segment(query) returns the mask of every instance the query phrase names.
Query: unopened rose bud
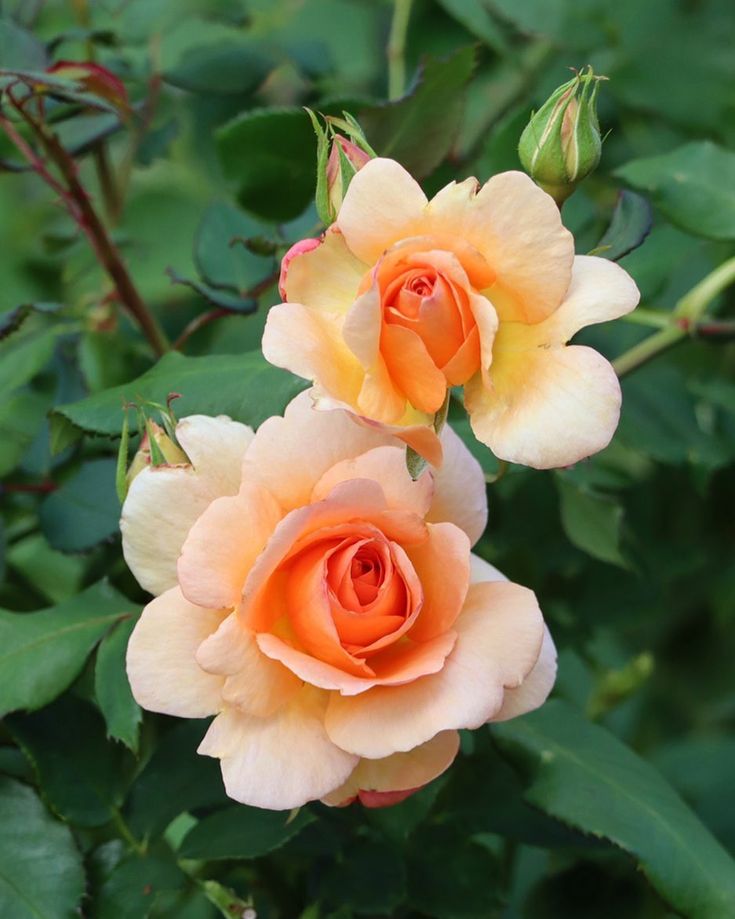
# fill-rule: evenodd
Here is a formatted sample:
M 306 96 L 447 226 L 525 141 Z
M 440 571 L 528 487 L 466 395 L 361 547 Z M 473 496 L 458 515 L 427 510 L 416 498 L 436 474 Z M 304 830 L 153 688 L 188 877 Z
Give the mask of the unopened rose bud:
M 326 170 L 327 183 L 330 211 L 335 217 L 339 211 L 346 191 L 352 178 L 372 157 L 358 146 L 340 135 L 335 135 L 332 144 L 328 159 Z
M 327 225 L 333 223 L 336 218 L 348 187 L 353 177 L 368 161 L 376 156 L 366 139 L 357 121 L 346 112 L 343 118 L 325 116 L 326 130 L 315 113 L 307 109 L 317 136 L 317 175 L 316 206 L 320 220 Z
M 147 466 L 175 465 L 188 464 L 189 459 L 184 451 L 168 436 L 163 428 L 154 422 L 149 420 L 139 448 L 134 457 L 126 476 L 128 488 L 135 477 Z
M 578 184 L 597 167 L 601 154 L 601 137 L 596 111 L 596 99 L 600 81 L 607 78 L 595 75 L 590 66 L 585 73 L 580 73 L 556 90 L 538 112 L 534 113 L 519 140 L 519 156 L 523 167 L 533 180 L 561 205 L 573 192 Z

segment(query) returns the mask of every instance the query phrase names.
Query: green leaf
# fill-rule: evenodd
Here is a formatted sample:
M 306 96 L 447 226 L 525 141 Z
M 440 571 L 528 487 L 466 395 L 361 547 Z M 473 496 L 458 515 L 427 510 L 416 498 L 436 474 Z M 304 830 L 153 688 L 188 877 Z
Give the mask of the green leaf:
M 500 904 L 500 875 L 498 861 L 485 847 L 468 836 L 460 826 L 431 826 L 415 839 L 408 858 L 408 886 L 409 902 L 413 908 L 435 919 L 496 919 Z
M 176 404 L 178 417 L 199 413 L 213 415 L 224 414 L 255 427 L 268 417 L 281 413 L 290 400 L 306 386 L 305 382 L 267 363 L 260 352 L 249 352 L 239 355 L 211 355 L 204 357 L 187 357 L 173 352 L 166 355 L 144 375 L 124 385 L 95 394 L 81 401 L 57 407 L 51 417 L 58 434 L 73 426 L 87 433 L 114 436 L 121 432 L 123 419 L 122 404 L 140 399 L 164 403 L 169 393 L 177 392 L 182 395 Z
M 236 95 L 247 94 L 255 90 L 268 74 L 273 63 L 257 46 L 243 38 L 233 38 L 190 48 L 178 63 L 163 74 L 163 79 L 171 85 L 197 93 L 223 95 L 232 94 Z
M 81 827 L 98 827 L 109 822 L 122 801 L 128 776 L 134 763 L 131 755 L 122 748 L 106 741 L 104 720 L 92 705 L 67 693 L 52 704 L 31 715 L 16 715 L 7 719 L 8 729 L 33 764 L 43 796 L 55 811 L 66 820 Z
M 315 172 L 316 140 L 307 114 L 299 109 L 273 108 L 246 112 L 219 129 L 216 135 L 217 148 L 225 175 L 235 183 L 240 204 L 257 216 L 269 221 L 287 221 L 298 217 L 309 203 L 315 191 Z
M 60 330 L 59 326 L 30 333 L 21 337 L 15 337 L 0 343 L 0 391 L 3 395 L 29 382 L 50 361 Z
M 224 202 L 215 202 L 208 207 L 198 228 L 194 243 L 194 258 L 198 271 L 208 284 L 232 288 L 243 293 L 268 276 L 273 270 L 273 260 L 264 258 L 250 251 L 242 242 L 250 237 L 262 236 L 264 232 L 263 225 L 235 207 Z
M 131 611 L 132 603 L 104 582 L 100 582 L 74 597 L 44 611 L 24 614 L 0 610 L 0 716 L 19 709 L 34 710 L 47 704 L 62 692 L 78 675 L 91 649 L 115 622 Z
M 147 919 L 155 908 L 167 899 L 171 894 L 182 890 L 187 885 L 187 878 L 169 853 L 164 852 L 146 855 L 142 857 L 132 856 L 118 864 L 102 887 L 96 900 L 94 915 L 95 919 Z
M 17 25 L 9 18 L 2 17 L 0 21 L 0 61 L 4 69 L 25 68 L 32 70 L 43 71 L 47 64 L 47 56 L 45 47 L 32 33 Z
M 190 830 L 183 840 L 179 849 L 179 857 L 205 860 L 224 859 L 243 859 L 256 858 L 279 848 L 315 819 L 308 810 L 302 809 L 294 819 L 289 821 L 289 814 L 285 812 L 271 811 L 241 805 L 225 809 L 205 818 Z
M 625 190 L 620 193 L 608 228 L 595 248 L 594 253 L 609 260 L 617 261 L 643 244 L 652 227 L 652 217 L 651 208 L 647 200 L 636 193 Z
M 597 559 L 626 568 L 627 564 L 620 551 L 621 530 L 623 519 L 623 509 L 615 499 L 576 484 L 568 479 L 563 473 L 557 473 L 555 479 L 560 497 L 561 521 L 566 534 L 573 545 Z
M 140 708 L 133 698 L 125 668 L 125 660 L 128 641 L 137 620 L 132 616 L 117 623 L 101 643 L 97 653 L 95 669 L 95 695 L 106 722 L 108 735 L 123 742 L 133 752 L 137 752 L 139 729 L 142 717 Z
M 19 391 L 0 403 L 0 476 L 4 476 L 16 467 L 35 438 L 43 424 L 50 401 L 46 396 L 30 391 Z
M 506 53 L 509 45 L 497 20 L 492 14 L 489 4 L 483 0 L 468 3 L 464 0 L 438 0 L 440 6 L 470 32 L 498 53 Z
M 450 151 L 460 126 L 465 91 L 475 66 L 475 47 L 468 47 L 459 50 L 444 60 L 431 59 L 424 64 L 410 93 L 397 101 L 360 110 L 359 119 L 371 144 L 380 155 L 395 159 L 417 178 L 423 178 L 433 171 Z
M 0 777 L 0 915 L 9 919 L 68 919 L 78 913 L 79 905 L 85 889 L 85 881 L 81 856 L 77 850 L 70 829 L 51 818 L 33 791 L 25 785 L 5 777 Z
M 708 141 L 693 141 L 663 155 L 634 160 L 616 170 L 614 175 L 636 190 L 649 195 L 654 203 L 671 222 L 696 235 L 719 240 L 735 240 L 735 153 Z
M 115 486 L 116 460 L 109 458 L 101 458 L 83 463 L 79 470 L 58 489 L 44 500 L 40 508 L 40 518 L 43 532 L 52 548 L 67 552 L 85 551 L 116 534 L 119 526 L 120 509 Z
M 25 303 L 5 312 L 0 315 L 0 340 L 5 338 L 20 328 L 28 317 L 34 313 L 57 313 L 63 306 L 58 303 L 51 303 L 39 302 L 37 303 Z
M 131 789 L 126 806 L 131 831 L 141 837 L 151 837 L 161 834 L 173 819 L 183 812 L 229 803 L 224 791 L 218 760 L 197 754 L 196 750 L 209 724 L 200 721 L 192 720 L 178 724 L 159 738 L 158 746 Z
M 406 896 L 406 870 L 400 851 L 389 846 L 384 841 L 360 840 L 346 852 L 343 860 L 336 861 L 324 874 L 319 887 L 320 896 L 333 906 L 348 907 L 361 914 L 386 916 L 393 915 Z
M 721 919 L 735 913 L 735 863 L 655 769 L 601 727 L 589 723 L 569 705 L 554 700 L 531 714 L 493 727 L 492 733 L 504 754 L 530 779 L 526 795 L 528 802 L 567 824 L 599 838 L 604 838 L 630 853 L 655 889 L 678 912 L 690 919 Z
M 258 301 L 250 297 L 244 297 L 231 288 L 215 287 L 197 280 L 181 277 L 173 269 L 168 269 L 167 273 L 174 284 L 183 285 L 190 288 L 214 306 L 237 314 L 252 314 L 258 309 Z

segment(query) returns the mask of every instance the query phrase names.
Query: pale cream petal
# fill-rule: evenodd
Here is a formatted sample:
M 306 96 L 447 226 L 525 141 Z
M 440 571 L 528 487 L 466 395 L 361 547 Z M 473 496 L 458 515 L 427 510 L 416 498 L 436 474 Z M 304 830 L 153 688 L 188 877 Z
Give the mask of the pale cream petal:
M 503 573 L 486 561 L 474 553 L 471 553 L 470 560 L 470 583 L 473 584 L 482 582 L 499 581 L 507 581 L 508 579 Z
M 364 377 L 364 371 L 357 359 L 344 342 L 341 330 L 343 319 L 335 314 L 314 311 L 299 303 L 291 302 L 275 305 L 269 311 L 262 341 L 262 350 L 267 361 L 305 379 L 318 382 L 333 397 L 355 405 Z
M 323 721 L 326 693 L 306 687 L 269 718 L 257 718 L 228 707 L 211 725 L 199 748 L 201 754 L 220 758 L 226 792 L 232 799 L 251 806 L 274 810 L 289 810 L 323 797 L 344 783 L 356 765 L 359 758 L 338 748 L 327 736 Z
M 500 459 L 541 469 L 568 466 L 601 450 L 608 445 L 618 424 L 621 401 L 620 385 L 611 364 L 593 349 L 581 346 L 548 346 L 537 343 L 527 331 L 534 328 L 511 323 L 512 331 L 503 325 L 499 334 L 491 376 L 491 389 L 485 388 L 478 374 L 465 387 L 465 401 L 474 435 Z
M 363 262 L 372 265 L 395 242 L 407 237 L 417 235 L 427 200 L 419 185 L 401 165 L 391 159 L 377 158 L 367 163 L 352 179 L 339 212 L 336 222 L 353 254 Z
M 562 301 L 570 283 L 574 249 L 573 236 L 563 226 L 556 203 L 524 173 L 513 171 L 494 175 L 478 192 L 475 180 L 450 184 L 439 192 L 427 207 L 424 231 L 451 239 L 458 236 L 480 252 L 497 275 L 496 283 L 485 293 L 491 300 L 501 319 L 516 319 L 527 322 L 538 322 L 554 311 Z
M 334 225 L 325 234 L 320 245 L 293 257 L 289 262 L 285 285 L 285 301 L 302 304 L 310 310 L 336 314 L 345 313 L 356 299 L 357 291 L 363 277 L 369 268 L 358 260 L 348 248 L 342 235 Z
M 222 708 L 221 692 L 224 681 L 222 677 L 205 672 L 196 661 L 195 654 L 200 644 L 218 629 L 223 617 L 222 611 L 201 608 L 189 603 L 176 586 L 150 602 L 145 608 L 129 640 L 126 663 L 129 682 L 136 701 L 145 709 L 175 716 L 196 718 L 209 716 Z
M 389 507 L 410 511 L 424 518 L 432 502 L 434 487 L 432 477 L 428 470 L 414 482 L 411 478 L 406 467 L 405 448 L 401 446 L 380 446 L 367 451 L 353 458 L 343 460 L 329 468 L 316 484 L 312 493 L 312 500 L 317 501 L 327 497 L 333 488 L 339 483 L 355 479 L 370 479 L 378 482 L 381 486 Z
M 492 717 L 493 722 L 508 720 L 531 711 L 541 706 L 546 700 L 555 682 L 557 670 L 557 656 L 555 647 L 547 627 L 546 628 L 539 658 L 531 671 L 518 688 L 506 690 L 501 710 Z
M 344 806 L 358 797 L 362 804 L 369 807 L 383 806 L 405 799 L 407 792 L 418 790 L 446 771 L 455 759 L 459 748 L 459 734 L 454 731 L 445 731 L 437 735 L 429 741 L 405 753 L 397 753 L 382 759 L 361 759 L 347 781 L 339 788 L 324 797 L 321 801 L 330 806 Z
M 248 575 L 256 559 L 260 555 L 284 513 L 277 501 L 266 488 L 255 482 L 244 481 L 237 495 L 216 499 L 203 513 L 192 527 L 184 543 L 178 563 L 178 578 L 183 593 L 191 602 L 212 608 L 232 608 L 238 604 Z
M 147 466 L 134 478 L 123 506 L 120 524 L 124 557 L 133 574 L 144 589 L 155 595 L 170 589 L 177 584 L 176 563 L 186 536 L 196 520 L 212 501 L 221 496 L 234 494 L 239 490 L 243 455 L 254 435 L 250 428 L 224 417 L 191 416 L 181 420 L 177 427 L 177 437 L 194 466 Z
M 441 440 L 443 451 L 443 462 L 440 468 L 432 471 L 434 479 L 434 490 L 433 499 L 426 519 L 430 522 L 448 521 L 460 527 L 468 536 L 473 546 L 482 535 L 487 524 L 488 508 L 486 484 L 483 470 L 468 448 L 448 423 L 441 432 Z
M 390 435 L 356 424 L 347 411 L 319 411 L 314 408 L 310 392 L 304 392 L 295 397 L 287 407 L 283 417 L 271 417 L 262 424 L 247 452 L 243 466 L 243 480 L 258 481 L 270 490 L 283 507 L 290 510 L 310 503 L 314 487 L 330 468 L 343 461 L 354 458 L 374 448 L 395 442 Z
M 460 636 L 440 673 L 424 677 L 404 686 L 378 687 L 354 697 L 331 694 L 325 722 L 330 738 L 343 749 L 371 759 L 409 750 L 429 740 L 442 730 L 478 727 L 494 717 L 501 708 L 505 689 L 519 687 L 538 660 L 544 632 L 544 624 L 534 593 L 510 582 L 496 582 L 471 585 L 463 611 L 454 627 Z
M 288 701 L 303 683 L 279 663 L 265 656 L 258 647 L 255 634 L 240 621 L 238 614 L 234 612 L 224 619 L 216 632 L 212 633 L 199 647 L 196 654 L 197 661 L 203 670 L 224 677 L 222 697 L 225 702 L 255 716 L 267 717 Z
M 622 267 L 607 259 L 591 256 L 575 256 L 571 284 L 564 300 L 557 310 L 542 324 L 548 331 L 544 333 L 547 342 L 556 344 L 565 343 L 579 330 L 589 325 L 617 319 L 633 310 L 639 302 L 640 292 L 632 279 Z

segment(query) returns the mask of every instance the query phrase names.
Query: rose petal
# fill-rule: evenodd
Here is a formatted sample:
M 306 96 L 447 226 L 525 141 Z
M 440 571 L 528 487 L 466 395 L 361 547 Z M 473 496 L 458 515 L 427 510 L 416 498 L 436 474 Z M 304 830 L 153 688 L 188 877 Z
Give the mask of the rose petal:
M 143 469 L 133 480 L 123 506 L 120 524 L 124 557 L 129 567 L 142 587 L 156 596 L 177 585 L 176 564 L 181 548 L 192 525 L 213 500 L 221 496 L 234 494 L 239 490 L 242 458 L 254 435 L 250 428 L 225 417 L 190 416 L 181 420 L 177 427 L 177 437 L 194 466 L 150 466 Z
M 502 707 L 492 718 L 493 722 L 504 721 L 522 715 L 539 707 L 545 702 L 555 682 L 557 670 L 557 656 L 555 647 L 549 631 L 545 628 L 543 641 L 538 660 L 531 671 L 518 688 L 506 690 Z
M 543 620 L 533 592 L 508 582 L 474 584 L 469 590 L 465 606 L 455 625 L 460 637 L 440 672 L 401 686 L 377 687 L 355 697 L 331 694 L 325 722 L 329 737 L 342 748 L 368 758 L 378 758 L 405 751 L 427 741 L 443 730 L 478 727 L 492 718 L 501 709 L 505 689 L 519 687 L 538 659 L 544 632 Z
M 253 482 L 244 482 L 237 495 L 217 499 L 207 508 L 192 527 L 183 546 L 178 563 L 178 577 L 184 595 L 193 603 L 214 608 L 232 608 L 238 604 L 248 574 L 283 515 L 282 509 L 267 489 Z
M 562 301 L 570 282 L 574 250 L 573 236 L 563 226 L 556 203 L 524 173 L 512 171 L 493 176 L 478 192 L 475 179 L 448 185 L 433 198 L 426 210 L 425 231 L 463 239 L 480 252 L 497 275 L 497 280 L 487 293 L 501 319 L 537 322 L 554 311 Z
M 257 718 L 229 708 L 216 717 L 199 747 L 200 754 L 220 758 L 226 792 L 232 799 L 251 806 L 275 810 L 287 810 L 300 807 L 312 800 L 321 798 L 345 782 L 357 763 L 357 757 L 340 749 L 329 740 L 323 725 L 325 693 L 308 688 L 303 690 L 275 714 L 267 718 Z
M 388 247 L 395 242 L 406 237 L 418 235 L 417 226 L 422 217 L 427 200 L 419 185 L 401 165 L 391 159 L 375 158 L 368 162 L 353 178 L 346 193 L 336 222 L 353 254 L 367 265 L 373 265 Z
M 495 360 L 491 369 L 492 390 L 485 388 L 478 374 L 465 387 L 465 402 L 474 434 L 501 459 L 541 469 L 568 466 L 607 447 L 615 431 L 619 419 L 621 399 L 620 385 L 612 366 L 597 351 L 581 346 L 546 346 L 537 342 L 534 332 L 538 327 L 503 323 L 496 341 Z
M 235 612 L 224 619 L 218 629 L 203 641 L 196 651 L 196 659 L 202 670 L 224 677 L 222 689 L 222 700 L 254 716 L 267 717 L 288 701 L 303 684 L 289 670 L 262 654 L 257 645 L 254 634 L 244 626 Z
M 126 662 L 128 678 L 135 700 L 147 710 L 182 717 L 200 718 L 213 714 L 222 708 L 221 690 L 224 682 L 223 677 L 205 672 L 195 660 L 195 651 L 221 624 L 223 612 L 194 606 L 183 597 L 178 587 L 174 587 L 152 601 L 146 606 L 129 640 Z
M 332 806 L 345 806 L 358 796 L 363 806 L 374 807 L 385 806 L 395 803 L 432 781 L 449 768 L 455 758 L 459 748 L 459 734 L 454 731 L 445 731 L 425 743 L 405 753 L 398 753 L 382 759 L 361 759 L 347 781 L 339 788 L 322 798 L 323 803 Z
M 433 471 L 434 491 L 431 506 L 426 517 L 427 522 L 447 521 L 460 527 L 468 536 L 473 546 L 482 535 L 487 524 L 488 508 L 486 484 L 483 470 L 462 440 L 448 423 L 442 431 L 443 461 L 441 468 Z

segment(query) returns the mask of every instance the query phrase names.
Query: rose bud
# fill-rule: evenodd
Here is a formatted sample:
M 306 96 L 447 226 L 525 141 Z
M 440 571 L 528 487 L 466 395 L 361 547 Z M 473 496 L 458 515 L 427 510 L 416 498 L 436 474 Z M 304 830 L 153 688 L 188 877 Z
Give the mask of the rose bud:
M 321 124 L 314 112 L 307 110 L 317 137 L 317 178 L 316 205 L 319 218 L 327 225 L 333 223 L 337 216 L 345 194 L 353 177 L 367 162 L 376 156 L 366 139 L 357 121 L 349 113 L 344 113 L 344 118 L 325 116 L 326 130 Z M 343 131 L 346 137 L 336 131 Z
M 577 73 L 574 78 L 558 88 L 538 112 L 534 113 L 522 134 L 519 144 L 519 156 L 524 169 L 540 187 L 553 197 L 559 206 L 573 193 L 579 183 L 597 167 L 601 154 L 601 136 L 596 111 L 596 99 L 600 81 L 607 78 L 594 75 L 590 66 L 586 73 Z
M 146 424 L 146 430 L 141 440 L 140 446 L 133 459 L 127 473 L 127 484 L 130 485 L 135 477 L 147 466 L 172 466 L 189 464 L 189 459 L 187 455 L 175 441 L 168 436 L 163 428 L 154 422 L 149 420 Z

